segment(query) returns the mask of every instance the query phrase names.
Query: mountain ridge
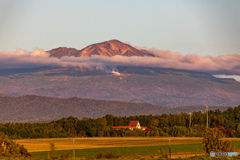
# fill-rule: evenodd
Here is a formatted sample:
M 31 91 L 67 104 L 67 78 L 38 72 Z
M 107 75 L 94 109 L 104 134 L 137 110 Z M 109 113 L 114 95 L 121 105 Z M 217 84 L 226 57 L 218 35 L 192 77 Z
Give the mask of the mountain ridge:
M 112 40 L 106 41 L 89 45 L 84 48 L 80 50 L 74 49 L 76 48 L 71 48 L 61 47 L 53 49 L 47 52 L 51 53 L 50 54 L 50 57 L 55 57 L 60 58 L 64 56 L 74 56 L 76 57 L 87 56 L 91 57 L 93 55 L 110 56 L 109 57 L 117 55 L 128 56 L 128 57 L 133 56 L 153 56 L 152 54 L 145 52 L 144 52 L 133 47 L 118 40 L 114 39 Z
M 149 103 L 162 106 L 173 107 L 178 106 L 201 105 L 224 106 L 236 106 L 240 104 L 240 83 L 233 80 L 217 78 L 208 73 L 182 70 L 145 67 L 119 66 L 113 68 L 106 68 L 107 72 L 103 69 L 71 68 L 54 68 L 28 69 L 26 73 L 22 69 L 13 71 L 9 70 L 0 70 L 0 79 L 2 82 L 0 86 L 2 93 L 18 96 L 26 95 L 27 94 L 63 98 L 76 97 L 101 100 L 123 101 L 141 103 Z
M 136 103 L 117 101 L 94 100 L 74 97 L 70 98 L 64 98 L 48 97 L 32 95 L 26 95 L 18 97 L 0 97 L 0 101 L 3 103 L 0 103 L 0 123 L 17 122 L 47 122 L 65 117 L 73 116 L 80 119 L 85 117 L 92 118 L 97 118 L 102 117 L 108 114 L 111 114 L 115 116 L 124 116 L 147 115 L 153 114 L 151 115 L 171 114 L 175 114 L 183 112 L 187 113 L 195 111 L 200 111 L 205 112 L 205 106 L 190 106 L 176 107 L 172 108 L 159 106 L 151 104 L 141 103 Z M 219 109 L 223 111 L 229 107 L 214 106 L 210 106 L 208 109 L 213 110 Z

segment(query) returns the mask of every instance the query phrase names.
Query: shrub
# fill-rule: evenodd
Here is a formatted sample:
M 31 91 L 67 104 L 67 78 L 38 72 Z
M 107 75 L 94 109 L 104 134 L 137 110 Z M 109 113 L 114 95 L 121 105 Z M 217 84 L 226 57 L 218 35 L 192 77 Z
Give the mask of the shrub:
M 11 140 L 7 138 L 9 137 L 7 136 L 2 132 L 0 132 L 0 158 L 7 157 L 31 157 L 31 156 L 28 152 L 26 148 L 25 149 L 23 145 L 21 145 L 17 144 Z
M 96 154 L 95 158 L 98 159 L 104 158 L 103 152 L 101 151 L 100 153 Z
M 160 157 L 163 158 L 168 158 L 167 152 L 166 154 L 162 149 L 162 148 L 159 149 Z
M 69 153 L 64 153 L 60 155 L 60 159 L 63 160 L 71 158 L 70 157 Z
M 48 157 L 49 155 L 49 159 L 57 159 L 55 152 L 55 145 L 52 143 L 50 143 L 50 151 Z
M 112 152 L 110 152 L 104 155 L 102 151 L 100 153 L 96 154 L 95 158 L 98 159 L 104 159 L 102 158 L 111 159 L 115 159 L 121 157 L 120 155 L 114 155 L 114 153 Z
M 121 157 L 120 155 L 114 155 L 113 152 L 112 152 L 105 154 L 104 158 L 105 157 L 107 159 L 113 159 Z
M 81 137 L 86 137 L 86 132 L 81 130 L 80 132 L 79 130 L 78 136 Z
M 225 137 L 224 136 L 223 134 L 219 129 L 215 128 L 207 128 L 203 133 L 203 143 L 205 152 L 209 154 L 211 151 L 218 152 L 229 152 L 234 150 L 234 146 L 228 141 L 226 141 L 220 140 Z

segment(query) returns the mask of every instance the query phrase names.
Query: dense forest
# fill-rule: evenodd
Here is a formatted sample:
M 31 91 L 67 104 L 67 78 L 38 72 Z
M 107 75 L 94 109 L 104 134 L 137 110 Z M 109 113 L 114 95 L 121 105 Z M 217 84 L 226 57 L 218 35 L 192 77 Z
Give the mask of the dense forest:
M 196 136 L 202 136 L 202 132 L 206 127 L 206 121 L 207 113 L 199 111 L 200 112 L 193 112 L 191 115 L 191 124 L 190 121 L 190 115 L 185 113 L 175 114 L 165 114 L 153 116 L 154 115 L 145 115 L 124 117 L 109 115 L 109 114 L 103 117 L 94 119 L 92 118 L 82 118 L 81 120 L 77 118 L 72 116 L 58 120 L 47 123 L 10 123 L 0 124 L 0 132 L 3 132 L 11 138 L 13 139 L 28 138 L 40 138 L 69 137 L 78 136 L 85 137 L 83 136 L 94 137 L 98 136 L 101 137 L 114 137 L 118 136 L 122 137 L 129 136 L 172 136 L 176 137 L 181 136 L 187 136 L 191 137 Z M 226 111 L 214 110 L 208 110 L 208 126 L 211 128 L 217 128 L 223 132 L 226 137 L 240 137 L 240 106 L 233 108 L 229 107 Z M 142 126 L 148 127 L 152 129 L 148 131 L 124 129 L 116 130 L 111 127 L 114 126 L 128 126 L 128 123 L 132 120 L 138 120 Z

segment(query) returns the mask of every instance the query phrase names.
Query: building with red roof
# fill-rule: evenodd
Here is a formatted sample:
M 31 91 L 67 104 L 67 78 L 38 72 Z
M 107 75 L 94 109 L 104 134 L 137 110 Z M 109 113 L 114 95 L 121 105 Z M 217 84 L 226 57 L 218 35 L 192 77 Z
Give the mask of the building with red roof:
M 130 121 L 128 126 L 131 127 L 135 127 L 137 129 L 141 129 L 141 127 L 139 121 Z
M 116 129 L 116 130 L 120 129 L 124 129 L 128 128 L 132 130 L 135 129 L 147 130 L 146 131 L 150 128 L 145 127 L 141 127 L 139 121 L 130 121 L 128 126 L 113 126 L 112 128 Z

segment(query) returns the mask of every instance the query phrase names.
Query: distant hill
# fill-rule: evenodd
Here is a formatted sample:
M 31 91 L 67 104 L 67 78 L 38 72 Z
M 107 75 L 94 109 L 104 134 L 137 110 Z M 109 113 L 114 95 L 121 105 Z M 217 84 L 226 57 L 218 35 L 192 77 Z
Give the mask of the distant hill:
M 146 52 L 141 51 L 127 44 L 121 42 L 117 40 L 109 40 L 111 41 L 107 41 L 100 43 L 93 44 L 86 47 L 81 50 L 79 50 L 72 48 L 61 47 L 48 51 L 50 54 L 50 56 L 60 58 L 64 56 L 73 56 L 77 57 L 86 56 L 98 55 L 105 56 L 113 56 L 117 55 L 128 56 L 153 56 L 153 55 Z
M 179 107 L 173 108 L 158 106 L 150 104 L 133 103 L 127 102 L 114 101 L 96 100 L 77 98 L 76 97 L 64 99 L 51 97 L 46 97 L 30 95 L 18 97 L 0 97 L 0 123 L 13 122 L 45 122 L 62 118 L 72 116 L 80 118 L 86 117 L 91 118 L 96 118 L 104 116 L 107 114 L 111 114 L 117 116 L 145 115 L 150 115 L 148 114 L 156 115 L 160 115 L 164 113 L 170 114 L 185 112 L 187 113 L 195 111 L 200 111 L 205 112 L 205 106 L 197 106 Z M 229 107 L 209 107 L 209 109 L 215 110 L 216 109 L 225 110 Z
M 38 95 L 42 96 L 66 98 L 75 97 L 92 99 L 118 101 L 122 101 L 140 103 L 147 103 L 169 107 L 201 105 L 222 106 L 238 106 L 240 103 L 240 83 L 232 79 L 226 79 L 216 78 L 208 73 L 189 71 L 171 69 L 167 69 L 144 67 L 135 67 L 119 66 L 114 69 L 119 72 L 111 72 L 112 68 L 106 68 L 107 72 L 93 68 L 67 68 L 47 67 L 35 69 L 16 69 L 0 70 L 0 92 L 6 94 L 17 96 L 27 95 Z

